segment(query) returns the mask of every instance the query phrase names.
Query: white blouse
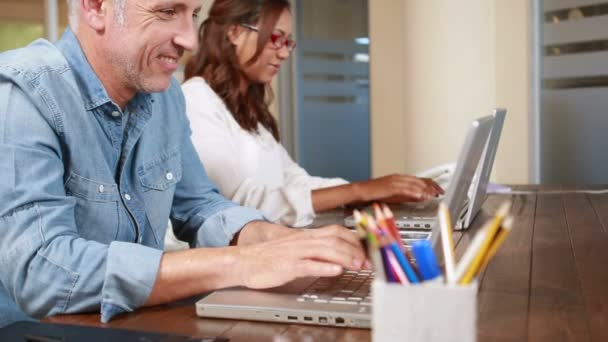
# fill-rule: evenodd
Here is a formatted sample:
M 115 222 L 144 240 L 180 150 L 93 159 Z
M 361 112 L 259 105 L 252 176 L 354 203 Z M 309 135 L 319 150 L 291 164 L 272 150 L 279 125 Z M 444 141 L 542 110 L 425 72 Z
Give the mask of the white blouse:
M 241 128 L 221 99 L 201 77 L 193 77 L 181 86 L 185 96 L 187 113 L 191 124 L 193 144 L 210 178 L 216 182 L 222 194 L 238 204 L 259 209 L 272 221 L 291 226 L 304 226 L 310 224 L 315 216 L 312 204 L 311 190 L 345 184 L 349 182 L 339 178 L 330 178 L 312 177 L 292 160 L 282 145 L 276 141 L 270 132 L 259 123 L 258 134 L 249 132 Z

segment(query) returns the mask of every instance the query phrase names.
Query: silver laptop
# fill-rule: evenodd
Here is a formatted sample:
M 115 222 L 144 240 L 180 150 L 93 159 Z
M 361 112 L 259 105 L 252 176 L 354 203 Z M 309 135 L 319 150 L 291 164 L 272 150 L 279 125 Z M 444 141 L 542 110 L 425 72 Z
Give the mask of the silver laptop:
M 308 324 L 371 328 L 371 285 L 374 274 L 370 271 L 347 271 L 340 276 L 332 278 L 300 278 L 281 287 L 263 290 L 252 290 L 241 287 L 232 288 L 215 291 L 195 303 L 197 315 L 203 317 Z M 473 121 L 468 133 L 454 174 L 455 180 L 452 184 L 445 199 L 451 215 L 455 215 L 467 193 L 473 174 L 476 169 L 492 126 L 493 116 L 488 116 Z M 438 256 L 441 256 L 437 241 L 439 234 L 439 227 L 435 224 L 431 234 L 431 241 Z
M 459 204 L 459 208 L 452 217 L 456 217 L 455 224 L 455 229 L 463 229 L 468 228 L 477 214 L 486 196 L 486 191 L 506 114 L 506 109 L 494 109 L 492 116 L 494 120 L 490 134 L 485 144 L 483 154 L 478 164 L 474 174 L 463 173 L 458 177 L 454 171 L 450 179 L 445 197 L 449 195 L 451 191 L 462 191 L 463 187 L 468 184 L 467 195 Z M 402 231 L 402 235 L 407 244 L 425 234 L 424 230 L 430 231 L 435 223 L 438 205 L 443 198 L 417 203 L 392 204 L 391 208 L 395 214 L 395 222 L 398 227 L 407 231 Z M 343 223 L 347 226 L 353 227 L 355 223 L 353 216 L 348 216 Z M 420 232 L 408 232 L 407 230 L 415 230 Z M 456 168 L 463 163 L 456 163 Z M 456 183 L 455 189 L 450 186 Z M 437 176 L 445 177 L 443 173 Z
M 506 109 L 498 108 L 493 111 L 494 120 L 492 129 L 485 148 L 483 156 L 476 172 L 468 194 L 468 204 L 463 217 L 462 216 L 461 224 L 457 224 L 456 228 L 468 228 L 479 211 L 486 197 L 487 189 L 489 183 L 491 172 L 494 162 L 506 114 Z

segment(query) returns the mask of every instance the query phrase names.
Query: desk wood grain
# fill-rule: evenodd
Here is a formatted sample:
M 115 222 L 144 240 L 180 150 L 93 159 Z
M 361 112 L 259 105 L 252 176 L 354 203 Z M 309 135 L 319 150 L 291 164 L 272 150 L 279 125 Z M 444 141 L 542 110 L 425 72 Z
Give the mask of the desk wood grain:
M 608 341 L 608 194 L 548 193 L 544 191 L 581 189 L 574 187 L 544 187 L 524 186 L 517 189 L 530 191 L 529 195 L 489 195 L 471 229 L 455 233 L 456 255 L 461 256 L 475 233 L 504 200 L 511 199 L 513 203 L 512 212 L 515 216 L 514 230 L 480 278 L 478 329 L 478 341 Z M 214 319 L 201 319 L 195 315 L 194 304 L 196 297 L 171 304 L 142 309 L 134 313 L 124 314 L 105 325 L 99 323 L 99 314 L 64 315 L 46 318 L 44 321 L 173 333 L 197 337 L 222 336 L 234 341 L 365 341 L 371 338 L 370 330 Z M 346 212 L 335 211 L 320 216 L 316 224 L 341 223 Z

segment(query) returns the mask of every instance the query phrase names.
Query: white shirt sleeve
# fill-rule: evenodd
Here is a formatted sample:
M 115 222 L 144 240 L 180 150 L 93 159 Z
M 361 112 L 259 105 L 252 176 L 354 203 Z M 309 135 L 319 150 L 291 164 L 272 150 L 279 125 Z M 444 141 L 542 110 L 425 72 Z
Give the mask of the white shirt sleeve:
M 347 184 L 350 183 L 342 178 L 327 178 L 311 176 L 301 167 L 294 162 L 282 145 L 281 146 L 281 157 L 284 170 L 286 184 L 290 184 L 309 187 L 312 190 Z
M 291 159 L 283 147 L 273 139 L 269 133 L 263 129 L 262 137 L 246 131 L 241 128 L 221 100 L 201 77 L 196 77 L 186 82 L 182 87 L 186 100 L 187 113 L 191 124 L 193 144 L 210 178 L 215 181 L 223 195 L 242 205 L 259 209 L 270 221 L 292 226 L 304 226 L 310 224 L 315 217 L 311 197 L 311 190 L 314 189 L 348 183 L 340 179 L 327 179 L 310 176 Z M 259 155 L 269 157 L 262 160 L 255 158 Z

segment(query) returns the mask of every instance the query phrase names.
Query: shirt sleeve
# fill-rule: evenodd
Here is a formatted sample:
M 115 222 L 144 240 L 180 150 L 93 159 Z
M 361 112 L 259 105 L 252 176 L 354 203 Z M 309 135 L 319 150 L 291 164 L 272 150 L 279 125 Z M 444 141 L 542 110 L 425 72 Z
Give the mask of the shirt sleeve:
M 101 310 L 102 321 L 106 321 L 115 313 L 133 310 L 145 303 L 155 282 L 162 251 L 133 243 L 113 242 L 108 245 L 82 238 L 75 223 L 75 200 L 66 194 L 63 181 L 64 174 L 63 151 L 59 138 L 53 127 L 53 118 L 45 117 L 22 91 L 8 82 L 0 83 L 0 175 L 0 261 L 0 280 L 8 296 L 20 310 L 33 317 L 39 318 L 50 315 Z
M 183 176 L 176 188 L 171 214 L 172 224 L 176 237 L 189 243 L 191 247 L 219 247 L 229 245 L 234 236 L 249 222 L 259 220 L 266 220 L 262 213 L 254 209 L 240 206 L 221 195 L 216 185 L 208 176 L 195 151 L 190 138 L 190 134 L 185 134 L 182 149 Z
M 281 158 L 285 175 L 286 183 L 291 184 L 296 184 L 301 186 L 305 186 L 313 190 L 318 189 L 348 184 L 349 182 L 341 178 L 328 178 L 312 176 L 307 173 L 304 169 L 294 162 L 285 149 L 281 145 Z
M 282 146 L 279 150 L 283 153 L 281 165 L 276 166 L 285 168 L 286 182 L 281 186 L 269 186 L 246 175 L 241 168 L 245 149 L 237 144 L 239 134 L 250 134 L 240 128 L 237 124 L 232 125 L 226 116 L 230 115 L 218 96 L 201 80 L 194 80 L 184 85 L 183 90 L 186 97 L 186 106 L 192 129 L 192 139 L 195 149 L 210 177 L 216 182 L 222 194 L 242 205 L 260 210 L 271 221 L 291 226 L 304 226 L 310 224 L 315 216 L 312 204 L 311 190 L 320 187 L 330 186 L 347 183 L 342 180 L 329 180 L 316 177 L 311 177 L 301 168 L 290 159 Z
M 180 102 L 181 113 L 184 123 L 180 146 L 182 166 L 182 177 L 176 185 L 171 212 L 171 220 L 173 231 L 178 239 L 188 242 L 191 247 L 220 247 L 229 245 L 236 233 L 240 231 L 246 224 L 252 221 L 266 220 L 262 213 L 254 209 L 242 207 L 231 201 L 221 194 L 216 184 L 207 174 L 193 146 L 191 137 L 192 133 L 188 119 L 184 114 L 185 100 L 179 84 L 175 84 L 175 94 Z

